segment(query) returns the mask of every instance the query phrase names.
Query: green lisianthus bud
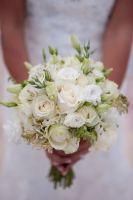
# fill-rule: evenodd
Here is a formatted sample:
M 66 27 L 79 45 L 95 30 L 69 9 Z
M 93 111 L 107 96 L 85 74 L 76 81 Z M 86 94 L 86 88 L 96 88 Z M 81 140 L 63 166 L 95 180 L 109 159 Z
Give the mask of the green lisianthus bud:
M 54 54 L 52 57 L 52 63 L 55 64 L 59 61 L 57 57 L 58 56 Z
M 46 92 L 49 98 L 49 99 L 54 100 L 58 97 L 57 96 L 58 92 L 56 87 L 54 83 L 55 82 L 48 82 L 46 88 Z
M 21 91 L 22 87 L 22 85 L 20 84 L 16 84 L 8 86 L 7 91 L 11 93 L 17 94 Z
M 28 62 L 24 62 L 24 64 L 27 70 L 29 70 L 33 67 L 32 64 L 31 64 Z
M 46 62 L 46 53 L 44 47 L 42 50 L 42 55 L 44 63 Z
M 89 60 L 88 59 L 84 59 L 83 66 L 82 64 L 81 69 L 86 76 L 91 70 L 91 68 L 89 66 Z
M 81 49 L 79 41 L 76 35 L 74 33 L 71 37 L 71 42 L 74 49 L 76 49 L 79 54 L 81 53 Z
M 57 49 L 50 46 L 48 47 L 49 49 L 49 53 L 52 55 L 58 55 L 58 50 Z
M 0 102 L 0 105 L 2 105 L 6 107 L 14 107 L 18 106 L 16 102 Z
M 45 79 L 48 81 L 52 81 L 51 75 L 49 71 L 47 70 L 45 70 Z
M 109 111 L 108 110 L 111 106 L 108 104 L 104 103 L 99 105 L 98 105 L 97 109 L 98 113 L 101 113 Z
M 111 68 L 107 69 L 105 69 L 104 73 L 105 77 L 107 77 L 112 73 L 113 69 Z

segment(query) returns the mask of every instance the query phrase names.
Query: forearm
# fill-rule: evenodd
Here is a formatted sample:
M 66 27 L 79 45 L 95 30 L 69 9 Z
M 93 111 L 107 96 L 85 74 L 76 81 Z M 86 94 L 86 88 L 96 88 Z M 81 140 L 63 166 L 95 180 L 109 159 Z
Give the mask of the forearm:
M 24 33 L 23 29 L 19 27 L 15 27 L 11 24 L 8 24 L 8 25 L 4 27 L 3 25 L 2 30 L 2 46 L 4 58 L 6 65 L 7 66 L 10 73 L 17 82 L 19 82 L 27 78 L 27 72 L 24 66 L 24 61 L 27 61 L 28 59 L 28 55 L 25 40 Z
M 122 82 L 125 74 L 128 62 L 128 60 L 132 43 L 133 27 L 133 1 L 131 0 L 116 0 L 116 2 L 109 21 L 107 25 L 107 28 L 104 35 L 103 48 L 103 60 L 105 64 L 105 66 L 110 67 L 114 69 L 111 77 L 110 78 L 117 82 L 120 86 Z
M 125 26 L 125 28 L 114 31 L 113 29 L 112 31 L 110 26 L 105 34 L 105 36 L 103 44 L 103 61 L 106 67 L 112 67 L 113 69 L 112 76 L 111 74 L 110 78 L 118 83 L 118 85 L 121 85 L 122 82 L 125 74 L 128 63 L 132 41 L 132 29 L 127 27 L 127 30 Z

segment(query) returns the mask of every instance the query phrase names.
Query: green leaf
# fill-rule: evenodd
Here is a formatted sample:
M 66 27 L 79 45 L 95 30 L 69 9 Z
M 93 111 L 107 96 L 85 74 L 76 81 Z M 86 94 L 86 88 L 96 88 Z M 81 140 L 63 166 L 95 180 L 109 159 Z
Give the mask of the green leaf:
M 6 107 L 17 107 L 19 105 L 15 102 L 0 102 L 0 105 L 2 105 Z

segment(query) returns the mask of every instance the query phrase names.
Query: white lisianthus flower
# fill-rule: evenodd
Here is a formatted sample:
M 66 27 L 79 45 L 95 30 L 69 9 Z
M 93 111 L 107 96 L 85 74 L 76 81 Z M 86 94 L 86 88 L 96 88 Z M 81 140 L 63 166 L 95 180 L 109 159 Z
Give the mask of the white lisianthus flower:
M 78 78 L 76 82 L 79 86 L 83 87 L 87 85 L 88 85 L 89 81 L 89 80 L 87 76 L 83 74 L 81 74 Z
M 67 67 L 63 67 L 65 68 L 60 69 L 57 73 L 56 79 L 59 80 L 71 81 L 75 81 L 79 76 L 80 74 L 76 69 Z
M 117 134 L 115 130 L 109 129 L 107 131 L 102 134 L 98 134 L 98 136 L 97 140 L 94 144 L 92 149 L 106 151 L 114 144 L 116 143 L 117 138 Z
M 69 57 L 65 57 L 64 59 L 66 68 L 67 67 L 69 67 L 74 68 L 80 71 L 81 65 L 80 61 L 75 57 L 71 56 Z
M 99 61 L 95 62 L 92 64 L 92 67 L 99 71 L 103 71 L 104 67 L 103 63 Z
M 111 123 L 113 125 L 114 123 L 116 127 L 118 123 L 119 124 L 120 115 L 118 111 L 115 107 L 110 107 L 112 108 L 109 108 L 107 112 L 103 112 L 101 115 L 101 119 L 105 122 Z
M 79 91 L 79 87 L 71 83 L 63 83 L 63 84 L 59 86 L 58 91 L 58 105 L 60 109 L 61 112 L 63 113 L 67 113 L 75 111 L 78 107 L 81 101 L 81 97 Z
M 53 101 L 49 100 L 47 96 L 45 95 L 41 95 L 37 96 L 33 102 L 32 106 L 33 110 L 33 114 L 35 118 L 39 119 L 43 119 L 47 118 L 48 119 L 54 116 L 55 114 L 55 106 Z
M 45 80 L 45 69 L 43 65 L 39 64 L 40 65 L 37 65 L 31 68 L 29 72 L 29 80 L 31 80 L 37 77 L 40 82 L 43 83 Z
M 70 132 L 69 132 L 67 127 L 63 125 L 54 124 L 56 125 L 52 125 L 49 129 L 47 135 L 49 142 L 52 147 L 53 148 L 59 150 L 63 150 L 67 147 L 69 139 L 70 139 Z
M 89 73 L 87 76 L 88 81 L 88 85 L 96 84 L 96 77 L 92 74 L 94 73 Z
M 73 137 L 69 139 L 68 144 L 64 150 L 65 153 L 67 154 L 71 154 L 77 151 L 79 147 L 79 144 L 80 140 L 78 138 L 74 137 Z
M 84 101 L 91 102 L 94 104 L 96 104 L 96 103 L 101 101 L 101 97 L 102 91 L 100 87 L 100 86 L 92 84 L 90 85 L 89 85 L 85 87 L 84 88 L 82 93 Z
M 30 103 L 34 98 L 37 94 L 38 90 L 38 89 L 35 88 L 31 85 L 29 84 L 23 88 L 19 94 L 19 96 L 18 97 L 21 103 Z
M 95 109 L 96 108 L 94 108 L 91 106 L 85 106 L 81 107 L 78 111 L 81 115 L 82 113 L 82 115 L 85 119 L 85 121 L 88 127 L 89 126 L 94 126 L 99 122 L 99 118 L 97 113 Z
M 84 117 L 83 118 L 82 114 L 78 113 L 74 112 L 76 113 L 71 113 L 67 115 L 66 116 L 64 121 L 64 125 L 69 126 L 67 127 L 78 128 L 84 125 L 86 121 Z
M 118 85 L 114 82 L 109 80 L 105 80 L 105 81 L 101 86 L 101 87 L 103 91 L 103 93 L 106 98 L 111 98 L 109 97 L 113 98 L 117 98 L 119 96 L 119 92 Z
M 104 78 L 104 76 L 103 72 L 99 71 L 101 70 L 94 69 L 92 72 L 94 76 L 94 77 L 99 78 Z
M 24 103 L 26 102 L 23 103 L 18 105 L 17 109 L 18 111 L 19 116 L 21 119 L 21 115 L 27 116 L 28 117 L 32 115 L 32 104 L 28 103 Z

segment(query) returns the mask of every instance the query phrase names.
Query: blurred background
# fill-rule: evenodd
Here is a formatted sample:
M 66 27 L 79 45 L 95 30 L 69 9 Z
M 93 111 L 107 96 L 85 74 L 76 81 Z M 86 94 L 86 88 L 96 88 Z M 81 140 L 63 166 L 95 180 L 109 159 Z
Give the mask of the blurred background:
M 43 151 L 34 149 L 26 144 L 20 144 L 18 145 L 8 142 L 8 138 L 3 130 L 3 126 L 12 116 L 12 112 L 5 108 L 0 107 L 0 200 L 51 200 L 55 199 L 74 200 L 112 200 L 116 199 L 121 200 L 133 200 L 133 90 L 133 47 L 130 53 L 126 74 L 121 86 L 121 91 L 128 96 L 130 104 L 128 114 L 122 118 L 118 136 L 118 141 L 109 152 L 103 153 L 92 153 L 87 155 L 74 166 L 76 177 L 74 184 L 70 189 L 63 190 L 63 189 L 54 190 L 52 185 L 47 178 L 47 174 L 50 166 L 50 162 Z M 34 63 L 40 60 L 40 50 L 44 44 L 45 48 L 51 41 L 61 49 L 70 49 L 66 44 L 70 35 L 74 32 L 80 35 L 81 42 L 89 38 L 92 42 L 93 48 L 98 47 L 97 59 L 101 58 L 101 39 L 109 12 L 113 8 L 114 0 L 109 1 L 103 0 L 95 2 L 91 0 L 87 1 L 74 0 L 68 1 L 68 9 L 64 0 L 57 5 L 57 1 L 52 0 L 52 4 L 47 0 L 45 0 L 45 6 L 43 7 L 43 0 L 36 1 L 30 0 L 28 5 L 29 9 L 26 33 L 27 49 L 30 59 Z M 16 28 L 16 23 L 19 23 L 19 30 L 22 20 L 15 21 L 15 29 L 13 25 L 10 28 L 10 15 L 7 17 L 9 13 L 14 15 L 15 11 L 21 15 L 21 0 L 19 4 L 15 0 L 15 8 L 7 1 L 0 1 L 1 5 L 1 12 L 0 19 L 4 21 L 3 26 L 1 26 L 0 35 L 0 99 L 7 99 L 6 89 L 8 82 L 9 73 L 7 69 L 11 72 L 10 68 L 18 63 L 16 60 L 24 61 L 28 56 L 21 53 L 20 48 L 26 48 L 22 44 L 22 31 L 17 39 Z M 115 54 L 125 48 L 127 43 L 131 46 L 132 40 L 129 41 L 125 39 L 125 35 L 131 35 L 127 25 L 126 30 L 122 36 L 123 45 L 117 50 L 117 37 L 115 37 L 116 44 L 112 52 L 112 39 L 109 31 L 109 40 L 105 46 L 112 54 L 116 50 Z M 25 71 L 19 69 L 16 78 L 21 79 L 21 74 L 25 75 Z M 118 12 L 118 16 L 123 17 L 123 13 L 128 13 L 128 10 L 124 11 L 122 6 L 122 11 Z M 105 63 L 120 64 L 109 59 L 105 59 Z M 117 27 L 119 21 L 116 14 L 114 22 L 111 25 L 116 22 L 115 27 Z M 87 6 L 90 6 L 90 12 L 84 12 Z M 86 30 L 86 23 L 84 19 L 87 19 L 89 26 Z M 132 7 L 128 3 L 125 5 L 123 0 L 124 7 L 128 7 Z M 116 60 L 120 58 L 116 54 Z M 116 75 L 121 70 L 118 69 Z M 3 36 L 5 36 L 5 42 Z M 106 58 L 110 56 L 106 55 Z M 75 10 L 75 5 L 77 6 Z

